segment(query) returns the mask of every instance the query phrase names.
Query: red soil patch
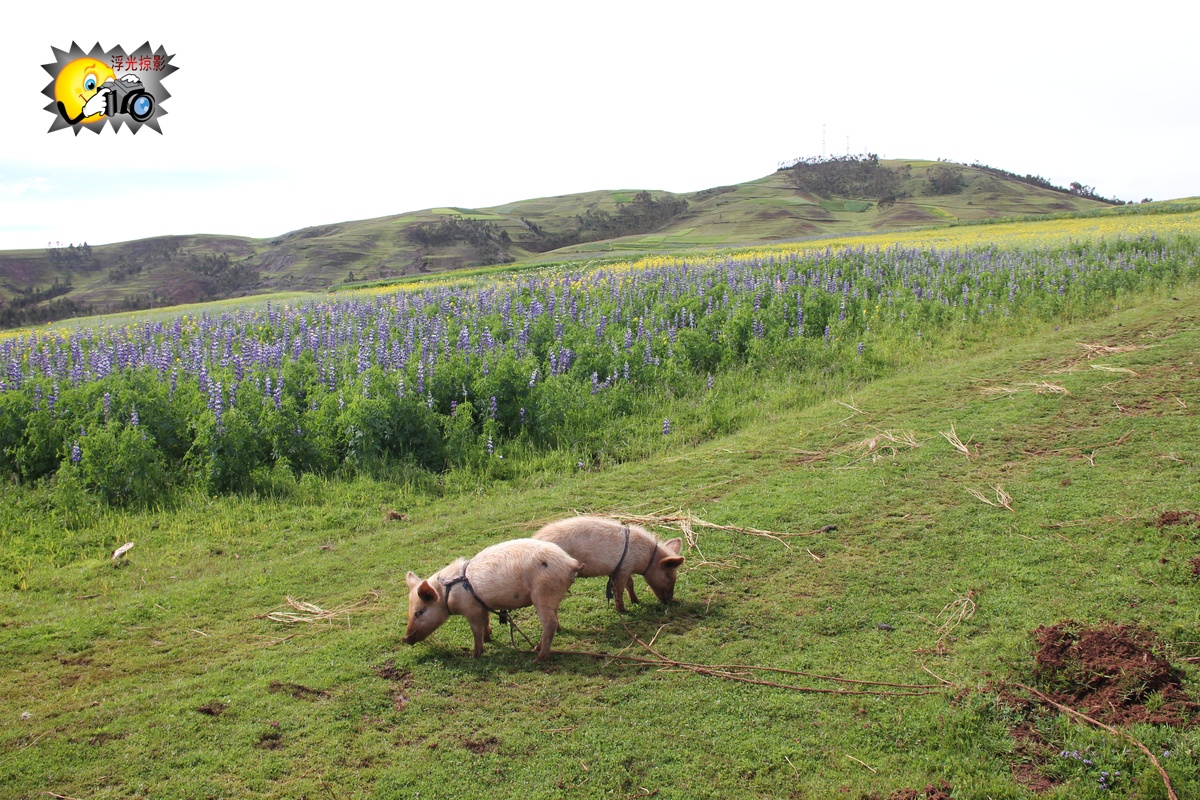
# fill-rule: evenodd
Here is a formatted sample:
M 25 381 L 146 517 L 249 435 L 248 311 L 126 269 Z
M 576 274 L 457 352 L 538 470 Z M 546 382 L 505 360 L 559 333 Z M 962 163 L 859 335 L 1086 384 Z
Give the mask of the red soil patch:
M 1200 556 L 1192 558 L 1189 562 L 1192 576 L 1195 577 L 1200 578 Z
M 1090 628 L 1071 621 L 1065 621 L 1049 627 L 1039 627 L 1033 632 L 1038 649 L 1035 655 L 1035 677 L 1051 698 L 1109 724 L 1147 723 L 1178 726 L 1194 724 L 1200 707 L 1182 691 L 1182 673 L 1166 660 L 1167 647 L 1153 632 L 1130 625 L 1105 624 Z
M 913 789 L 905 789 L 896 791 L 889 795 L 888 800 L 952 800 L 953 788 L 944 780 L 935 785 L 931 783 L 921 790 Z
M 1192 511 L 1186 511 L 1171 510 L 1162 512 L 1156 525 L 1160 528 L 1173 525 L 1190 525 L 1195 524 L 1200 527 L 1200 515 Z

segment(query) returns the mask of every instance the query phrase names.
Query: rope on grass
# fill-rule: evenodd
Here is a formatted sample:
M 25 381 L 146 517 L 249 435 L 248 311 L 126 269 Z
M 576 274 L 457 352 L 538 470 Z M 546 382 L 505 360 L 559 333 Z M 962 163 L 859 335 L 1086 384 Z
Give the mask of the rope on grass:
M 1018 682 L 1017 686 L 1029 692 L 1042 701 L 1068 714 L 1125 739 L 1142 751 L 1160 774 L 1168 794 L 1169 800 L 1178 800 L 1178 796 L 1174 790 L 1169 777 L 1162 765 L 1145 744 L 1126 732 L 1110 726 L 1057 702 L 1037 690 Z
M 551 650 L 554 654 L 571 655 L 659 667 L 659 671 L 684 671 L 715 678 L 797 692 L 843 695 L 904 696 L 920 696 L 939 693 L 947 687 L 923 684 L 907 684 L 849 679 L 775 667 L 732 664 L 704 664 L 680 661 L 667 657 L 653 647 L 653 640 L 648 644 L 629 629 L 622 618 L 621 624 L 634 641 L 654 657 L 648 657 L 574 650 Z M 799 676 L 855 686 L 886 687 L 883 689 L 856 689 L 804 686 L 776 682 L 750 677 L 753 672 L 763 672 Z M 887 691 L 891 689 L 912 690 L 908 691 Z

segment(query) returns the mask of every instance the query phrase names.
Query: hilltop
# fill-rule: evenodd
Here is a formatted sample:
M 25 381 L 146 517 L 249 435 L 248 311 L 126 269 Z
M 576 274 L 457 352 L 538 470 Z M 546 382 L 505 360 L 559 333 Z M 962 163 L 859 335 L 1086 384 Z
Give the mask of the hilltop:
M 857 158 L 818 160 L 837 169 L 799 174 L 815 160 L 802 161 L 755 180 L 688 193 L 638 190 L 606 190 L 519 201 L 489 208 L 432 208 L 390 216 L 309 227 L 266 239 L 204 234 L 158 237 L 114 244 L 0 252 L 0 328 L 70 317 L 278 291 L 322 291 L 344 283 L 435 273 L 488 265 L 560 261 L 612 252 L 627 254 L 759 243 L 995 219 L 1092 211 L 1111 204 L 1077 183 L 1069 190 L 993 168 L 920 160 L 869 161 Z

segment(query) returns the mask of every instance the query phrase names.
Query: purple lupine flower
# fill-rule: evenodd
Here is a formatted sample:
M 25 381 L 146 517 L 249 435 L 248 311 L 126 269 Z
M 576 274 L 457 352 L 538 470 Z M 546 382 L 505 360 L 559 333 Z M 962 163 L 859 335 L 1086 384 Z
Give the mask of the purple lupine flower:
M 663 435 L 669 435 L 671 431 L 671 424 L 669 418 L 664 418 L 663 426 L 662 431 Z
M 452 417 L 456 416 L 457 409 L 458 405 L 458 400 L 452 400 L 450 404 L 450 414 Z
M 497 415 L 498 411 L 498 405 L 496 395 L 491 395 L 489 403 L 489 416 L 491 419 L 495 419 Z
M 826 325 L 824 331 L 824 340 L 826 344 L 829 344 L 831 336 L 831 327 L 828 325 Z
M 857 353 L 860 358 L 863 354 L 864 346 L 862 341 L 857 344 Z
M 526 423 L 526 410 L 523 406 L 519 410 L 519 419 L 522 426 Z
M 131 427 L 138 427 L 140 421 L 136 406 L 131 406 L 130 422 Z
M 486 447 L 486 451 L 488 456 L 492 456 L 494 451 L 493 440 L 491 435 L 489 435 L 487 440 Z
M 710 372 L 707 376 L 706 386 L 710 391 L 713 387 L 714 383 L 714 377 Z
M 78 440 L 75 440 L 72 445 L 70 456 L 70 460 L 72 464 L 77 464 L 81 461 L 82 455 Z

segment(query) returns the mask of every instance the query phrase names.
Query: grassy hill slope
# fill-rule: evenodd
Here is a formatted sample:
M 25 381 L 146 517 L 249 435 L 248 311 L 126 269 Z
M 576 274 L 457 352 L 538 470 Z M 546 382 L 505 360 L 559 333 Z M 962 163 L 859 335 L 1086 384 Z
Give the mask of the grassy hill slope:
M 650 192 L 655 201 L 686 201 L 687 209 L 653 231 L 613 237 L 546 250 L 556 236 L 572 231 L 588 213 L 612 215 L 635 201 L 637 190 L 599 191 L 521 201 L 484 209 L 437 208 L 378 218 L 310 227 L 269 239 L 210 235 L 168 236 L 95 247 L 86 253 L 72 249 L 0 252 L 0 315 L 9 310 L 9 325 L 276 291 L 323 290 L 342 283 L 440 272 L 491 263 L 553 261 L 611 251 L 646 252 L 753 243 L 971 221 L 1017 215 L 1039 215 L 1106 208 L 1101 202 L 1014 181 L 962 165 L 963 188 L 955 194 L 930 195 L 928 173 L 941 162 L 887 161 L 884 166 L 907 169 L 899 199 L 890 208 L 860 197 L 815 195 L 797 190 L 783 170 L 747 183 L 682 194 Z M 490 227 L 476 232 L 483 244 L 458 239 L 426 246 L 413 240 L 412 232 L 422 226 L 433 226 L 454 217 Z M 538 238 L 533 226 L 549 235 Z
M 985 350 L 963 351 L 952 343 L 898 375 L 866 384 L 800 382 L 781 369 L 747 390 L 739 430 L 705 442 L 665 442 L 659 454 L 599 472 L 546 472 L 498 489 L 484 486 L 439 498 L 386 482 L 305 480 L 274 498 L 194 496 L 178 507 L 125 513 L 81 507 L 52 514 L 41 496 L 5 487 L 2 542 L 8 569 L 0 631 L 0 795 L 110 798 L 139 796 L 388 797 L 894 797 L 949 796 L 1009 798 L 1166 797 L 1161 777 L 1129 743 L 1031 700 L 1017 682 L 1053 691 L 1072 687 L 1034 662 L 1035 628 L 1061 623 L 1135 625 L 1155 633 L 1182 694 L 1130 686 L 1127 694 L 1173 724 L 1118 723 L 1159 757 L 1179 797 L 1200 796 L 1200 730 L 1196 726 L 1200 541 L 1196 502 L 1200 393 L 1200 288 L 1192 285 L 1155 297 L 1127 297 L 1109 318 L 1075 325 L 1043 323 Z M 658 516 L 664 538 L 681 508 L 708 522 L 788 536 L 694 526 L 673 607 L 648 598 L 622 620 L 604 602 L 602 580 L 580 580 L 563 605 L 556 650 L 631 655 L 651 664 L 560 653 L 541 666 L 499 626 L 482 659 L 471 659 L 468 626 L 454 617 L 425 644 L 403 646 L 406 569 L 428 575 L 453 559 L 575 511 Z M 324 621 L 288 624 L 286 596 L 339 613 Z M 801 671 L 732 673 L 728 663 Z M 136 545 L 119 565 L 108 556 L 125 541 Z M 527 610 L 517 620 L 527 634 L 537 624 Z

